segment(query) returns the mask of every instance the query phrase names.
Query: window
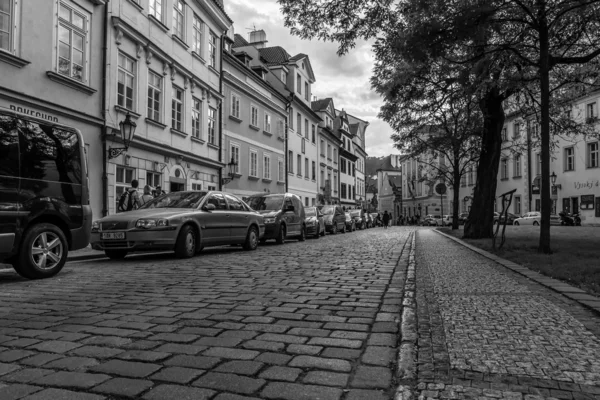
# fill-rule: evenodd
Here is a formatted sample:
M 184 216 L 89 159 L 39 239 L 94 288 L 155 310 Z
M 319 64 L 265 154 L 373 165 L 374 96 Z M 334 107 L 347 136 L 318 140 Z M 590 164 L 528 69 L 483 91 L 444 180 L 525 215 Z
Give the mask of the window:
M 183 100 L 183 90 L 177 87 L 178 86 L 173 86 L 172 97 L 172 118 L 171 125 L 174 130 L 182 131 L 182 122 Z
M 593 102 L 586 105 L 586 118 L 589 119 L 594 119 L 597 117 L 596 108 L 596 104 L 597 103 Z
M 332 155 L 332 148 L 330 144 L 328 142 L 327 147 L 327 158 L 330 159 L 331 159 Z
M 258 155 L 256 151 L 254 150 L 250 150 L 249 165 L 249 175 L 253 177 L 258 177 Z
M 118 54 L 118 73 L 117 104 L 129 110 L 133 110 L 134 105 L 134 95 L 135 91 L 134 87 L 135 83 L 135 70 L 134 72 L 135 61 L 121 53 Z
M 501 179 L 508 179 L 508 160 L 507 158 L 503 158 L 502 160 L 501 158 L 501 166 L 500 164 L 501 172 Z
M 251 125 L 257 127 L 258 127 L 258 109 L 256 106 L 252 105 L 251 106 Z
M 297 129 L 296 133 L 301 135 L 302 133 L 302 127 L 301 114 L 299 113 L 297 113 Z
M 346 161 L 343 157 L 341 160 L 340 172 L 342 173 L 346 173 L 347 172 L 346 165 Z
M 212 32 L 210 32 L 209 37 L 209 65 L 214 68 L 216 68 L 217 45 L 217 39 L 216 35 Z
M 161 111 L 162 91 L 162 77 L 158 74 L 154 73 L 153 71 L 149 71 L 148 96 L 148 118 L 152 120 L 160 122 Z
M 297 174 L 298 176 L 302 176 L 302 157 L 301 155 L 297 155 Z
M 297 74 L 297 92 L 301 94 L 302 93 L 301 80 L 301 75 L 299 74 Z
M 230 160 L 233 159 L 236 164 L 234 172 L 239 174 L 240 168 L 240 160 L 239 153 L 240 149 L 239 145 L 234 143 L 230 143 Z
M 267 113 L 265 111 L 264 127 L 264 131 L 268 132 L 269 134 L 271 131 L 271 116 Z
M 513 176 L 514 177 L 521 177 L 521 155 L 519 154 L 515 154 L 514 157 Z
M 87 59 L 86 49 L 88 40 L 88 17 L 63 3 L 60 1 L 58 32 L 58 73 L 83 82 L 87 79 L 84 72 Z
M 193 19 L 193 36 L 192 51 L 201 56 L 202 52 L 203 22 L 198 16 L 194 14 Z
M 115 187 L 115 209 L 118 213 L 118 206 L 119 200 L 124 191 L 129 188 L 133 179 L 135 179 L 135 169 L 121 166 L 116 166 Z
M 507 129 L 505 128 L 503 128 L 501 132 L 501 137 L 503 142 L 508 140 L 507 135 Z
M 286 83 L 287 79 L 287 75 L 285 71 L 283 70 L 282 69 L 280 77 L 282 82 Z
M 304 135 L 307 140 L 309 139 L 310 132 L 309 129 L 309 124 L 308 119 L 305 119 L 305 122 Z
M 334 193 L 338 194 L 338 186 L 337 179 L 337 175 L 334 175 L 334 184 L 333 189 Z M 330 182 L 331 180 L 330 175 L 328 173 L 328 178 Z
M 230 115 L 235 116 L 233 117 L 239 118 L 240 114 L 240 100 L 239 96 L 232 92 L 231 97 L 231 104 Z
M 520 137 L 520 123 L 514 123 L 513 128 L 513 139 L 516 139 Z
M 304 154 L 305 154 L 306 150 L 306 141 L 307 140 L 303 139 L 301 141 L 301 153 Z
M 461 187 L 465 187 L 467 184 L 467 178 L 466 174 L 463 174 L 461 177 L 460 183 Z
M 215 131 L 216 121 L 216 109 L 209 107 L 208 110 L 208 142 L 211 144 L 216 145 L 216 135 Z
M 337 160 L 338 157 L 337 156 L 337 149 L 334 148 L 333 151 L 333 162 L 335 163 L 339 162 Z
M 294 171 L 294 165 L 293 163 L 294 159 L 293 155 L 293 151 L 289 150 L 291 151 L 288 151 L 288 171 L 289 173 L 293 173 Z
M 156 18 L 157 20 L 162 21 L 162 6 L 163 0 L 150 0 L 149 9 L 151 17 L 152 16 Z
M 536 154 L 536 169 L 537 167 L 536 173 L 537 175 L 541 175 L 542 168 L 541 163 L 541 154 L 537 153 L 539 154 Z
M 515 196 L 514 199 L 514 213 L 517 215 L 521 215 L 521 196 Z
M 3 161 L 0 164 L 0 176 L 19 177 L 19 137 L 17 131 L 11 128 L 17 123 L 13 117 L 0 115 L 0 159 Z
M 271 179 L 270 162 L 270 155 L 266 154 L 264 154 L 263 157 L 263 178 L 266 179 Z
M 325 145 L 324 140 L 321 139 L 320 142 L 320 154 L 321 156 L 325 156 Z
M 309 162 L 308 158 L 305 158 L 305 171 L 304 176 L 307 180 L 308 179 L 310 175 L 309 174 Z
M 229 209 L 233 211 L 246 211 L 246 210 L 242 202 L 237 198 L 231 195 L 225 194 L 225 197 L 229 206 Z
M 193 98 L 192 119 L 192 133 L 193 137 L 200 139 L 202 131 L 201 125 L 202 126 L 201 120 L 202 110 L 202 102 L 195 98 Z
M 14 0 L 0 0 L 0 21 L 3 21 L 0 24 L 0 49 L 11 52 L 15 49 L 13 49 L 14 43 L 14 25 L 15 13 Z
M 324 176 L 324 170 L 320 170 L 320 185 L 323 186 L 326 184 Z
M 341 183 L 341 192 L 340 197 L 342 198 L 346 198 L 346 185 L 345 183 Z
M 316 162 L 314 161 L 312 161 L 312 180 L 315 181 L 316 179 Z
M 304 84 L 304 88 L 305 92 L 304 95 L 306 100 L 309 100 L 309 87 L 308 82 L 305 82 Z
M 595 142 L 591 143 L 587 143 L 587 150 L 588 168 L 595 168 L 599 166 L 599 142 Z
M 284 161 L 282 158 L 278 158 L 278 180 L 279 182 L 283 182 L 284 180 Z
M 565 171 L 573 171 L 575 168 L 574 147 L 569 147 L 564 149 L 564 155 L 565 159 L 564 163 L 565 167 Z
M 316 127 L 313 123 L 312 128 L 312 140 L 311 140 L 313 144 L 316 144 Z
M 185 22 L 185 5 L 182 0 L 174 0 L 173 7 L 173 28 L 174 34 L 181 39 L 184 40 L 185 25 L 184 20 Z
M 289 115 L 287 120 L 289 128 L 290 129 L 294 130 L 294 126 L 293 121 L 294 123 L 293 116 L 293 110 L 290 106 Z
M 284 138 L 284 122 L 280 119 L 278 119 L 277 128 L 277 133 L 280 138 Z
M 467 183 L 469 186 L 473 185 L 473 172 L 472 167 L 469 167 L 467 170 Z
M 157 186 L 161 186 L 161 174 L 153 172 L 147 172 L 146 175 L 146 184 L 152 187 L 152 188 L 156 188 Z
M 305 199 L 305 206 L 307 206 L 308 208 L 309 204 L 309 199 L 307 196 Z
M 192 183 L 192 190 L 197 191 L 201 191 L 202 189 L 202 184 L 200 183 Z

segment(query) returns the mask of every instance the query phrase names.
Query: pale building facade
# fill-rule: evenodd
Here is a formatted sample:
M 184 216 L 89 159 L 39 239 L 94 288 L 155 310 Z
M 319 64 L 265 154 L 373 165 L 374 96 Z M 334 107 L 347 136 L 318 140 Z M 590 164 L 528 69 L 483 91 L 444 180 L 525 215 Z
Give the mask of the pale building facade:
M 365 172 L 366 158 L 368 155 L 365 150 L 366 148 L 365 136 L 367 127 L 370 126 L 368 122 L 348 114 L 349 125 L 350 131 L 353 136 L 353 144 L 354 152 L 357 157 L 355 164 L 356 173 L 355 184 L 356 189 L 355 198 L 357 207 L 366 208 L 366 191 Z
M 321 119 L 318 128 L 319 173 L 319 187 L 318 204 L 339 204 L 339 160 L 338 155 L 342 142 L 338 131 L 333 131 L 333 122 L 336 118 L 336 112 L 332 98 L 327 98 L 313 101 L 311 107 L 318 114 Z
M 340 184 L 339 192 L 340 204 L 346 208 L 356 208 L 356 162 L 358 157 L 355 153 L 355 146 L 353 142 L 354 135 L 351 132 L 347 113 L 343 110 L 336 110 L 337 117 L 334 122 L 334 128 L 338 133 L 342 141 L 339 158 Z

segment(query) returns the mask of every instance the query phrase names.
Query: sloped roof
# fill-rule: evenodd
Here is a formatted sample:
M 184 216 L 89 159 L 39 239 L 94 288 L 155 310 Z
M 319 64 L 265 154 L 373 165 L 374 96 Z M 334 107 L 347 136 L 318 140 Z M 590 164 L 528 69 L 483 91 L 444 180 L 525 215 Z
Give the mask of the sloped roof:
M 379 166 L 376 170 L 384 170 L 399 171 L 402 169 L 393 166 L 391 163 L 391 159 L 392 155 L 391 155 L 384 157 Z
M 311 102 L 311 107 L 314 111 L 318 111 L 325 110 L 328 106 L 329 102 L 331 102 L 333 98 L 327 98 L 323 99 L 319 99 L 315 101 Z
M 266 61 L 269 65 L 287 63 L 291 57 L 286 50 L 279 46 L 272 47 L 267 47 L 258 49 L 260 54 Z
M 402 186 L 402 177 L 400 176 L 389 176 L 388 179 L 389 182 L 392 187 L 401 188 Z
M 223 0 L 213 0 L 213 3 L 222 11 L 226 18 L 230 23 L 233 23 L 233 21 L 226 12 L 224 8 Z
M 246 39 L 242 36 L 238 34 L 235 34 L 234 37 L 234 43 L 233 48 L 248 46 L 249 44 Z
M 291 61 L 296 61 L 309 56 L 303 53 L 300 53 L 294 56 L 289 59 Z

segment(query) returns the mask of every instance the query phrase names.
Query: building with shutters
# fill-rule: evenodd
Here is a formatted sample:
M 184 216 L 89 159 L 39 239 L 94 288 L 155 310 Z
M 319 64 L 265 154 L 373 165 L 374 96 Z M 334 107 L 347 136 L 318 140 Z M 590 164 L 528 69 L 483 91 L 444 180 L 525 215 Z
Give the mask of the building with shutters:
M 339 204 L 339 151 L 342 144 L 340 133 L 333 129 L 333 123 L 336 118 L 336 112 L 332 98 L 326 98 L 311 102 L 312 109 L 318 114 L 321 119 L 318 127 L 318 131 L 319 171 L 319 186 L 318 205 L 331 204 Z

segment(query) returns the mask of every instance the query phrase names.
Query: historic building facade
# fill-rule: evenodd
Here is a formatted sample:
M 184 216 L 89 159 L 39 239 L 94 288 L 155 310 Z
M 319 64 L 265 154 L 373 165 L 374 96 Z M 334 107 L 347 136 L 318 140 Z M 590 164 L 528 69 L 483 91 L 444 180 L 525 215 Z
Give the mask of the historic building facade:
M 356 206 L 367 209 L 367 200 L 365 174 L 365 167 L 367 154 L 365 150 L 365 138 L 366 130 L 369 125 L 367 121 L 362 120 L 347 113 L 349 124 L 350 132 L 353 136 L 352 140 L 353 144 L 354 152 L 357 157 L 355 164 L 356 173 L 355 182 L 356 191 L 355 196 Z
M 350 125 L 346 111 L 336 111 L 337 117 L 334 122 L 334 128 L 338 133 L 342 141 L 339 158 L 340 169 L 340 204 L 347 208 L 356 208 L 356 163 L 358 157 L 355 153 L 355 146 L 353 140 L 354 135 L 350 131 Z
M 321 119 L 318 128 L 319 171 L 319 187 L 318 204 L 339 204 L 339 159 L 338 155 L 342 142 L 338 131 L 333 131 L 333 122 L 336 118 L 336 112 L 333 101 L 330 97 L 325 99 L 312 101 L 311 108 L 317 113 Z

